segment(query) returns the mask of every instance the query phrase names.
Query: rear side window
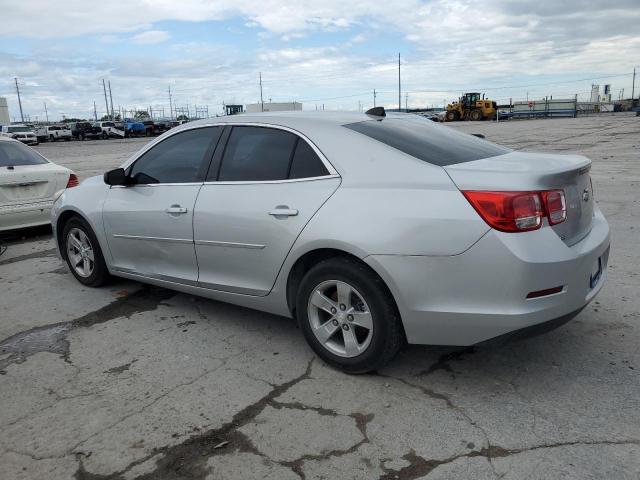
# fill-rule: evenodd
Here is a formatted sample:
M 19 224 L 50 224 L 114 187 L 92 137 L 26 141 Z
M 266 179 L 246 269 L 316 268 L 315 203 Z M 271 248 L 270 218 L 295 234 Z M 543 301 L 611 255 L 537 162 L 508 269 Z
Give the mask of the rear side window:
M 329 173 L 319 157 L 307 142 L 301 139 L 299 139 L 297 143 L 295 152 L 291 166 L 289 178 L 293 179 L 302 178 L 308 178 L 328 175 Z
M 282 130 L 262 127 L 242 126 L 234 126 L 225 149 L 219 176 L 219 181 L 258 181 L 281 180 L 288 178 L 289 165 L 297 138 L 294 134 Z
M 365 135 L 423 161 L 440 166 L 444 166 L 472 161 L 505 154 L 511 150 L 467 134 L 462 133 L 450 127 L 438 125 L 431 121 L 417 117 L 413 119 L 386 118 L 382 120 L 371 120 L 344 125 L 347 128 Z
M 19 143 L 10 141 L 0 141 L 0 167 L 28 165 L 39 165 L 48 163 L 47 161 L 33 150 Z
M 137 184 L 166 183 L 185 183 L 202 181 L 201 171 L 207 150 L 213 142 L 217 143 L 222 131 L 222 127 L 207 127 L 189 130 L 173 135 L 162 141 L 141 156 L 132 166 L 129 175 L 135 179 Z

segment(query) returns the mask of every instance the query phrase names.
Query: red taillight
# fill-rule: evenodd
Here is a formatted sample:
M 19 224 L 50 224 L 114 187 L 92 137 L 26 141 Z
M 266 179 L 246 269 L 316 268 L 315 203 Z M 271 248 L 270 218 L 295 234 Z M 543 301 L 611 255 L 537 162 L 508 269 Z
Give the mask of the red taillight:
M 77 176 L 73 173 L 71 173 L 69 177 L 68 182 L 66 186 L 66 188 L 70 188 L 75 187 L 79 185 L 79 181 Z
M 567 213 L 564 192 L 561 190 L 553 190 L 541 192 L 544 205 L 546 209 L 550 225 L 554 225 L 563 222 L 566 218 Z
M 552 190 L 550 191 L 532 191 L 506 192 L 484 191 L 466 191 L 462 192 L 467 199 L 484 220 L 492 227 L 498 230 L 506 232 L 521 232 L 535 230 L 541 227 L 543 217 L 547 217 L 551 225 L 560 223 L 566 219 L 566 206 L 563 190 Z

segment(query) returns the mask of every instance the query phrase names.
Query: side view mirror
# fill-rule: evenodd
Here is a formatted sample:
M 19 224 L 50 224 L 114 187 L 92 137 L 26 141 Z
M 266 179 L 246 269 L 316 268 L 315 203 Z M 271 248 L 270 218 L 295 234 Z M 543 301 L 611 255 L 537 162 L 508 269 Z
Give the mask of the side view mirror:
M 485 138 L 485 134 L 475 133 L 470 134 L 479 138 L 483 139 Z
M 122 186 L 130 184 L 128 177 L 127 177 L 123 168 L 118 168 L 113 170 L 109 171 L 104 174 L 104 182 L 109 185 L 114 186 Z

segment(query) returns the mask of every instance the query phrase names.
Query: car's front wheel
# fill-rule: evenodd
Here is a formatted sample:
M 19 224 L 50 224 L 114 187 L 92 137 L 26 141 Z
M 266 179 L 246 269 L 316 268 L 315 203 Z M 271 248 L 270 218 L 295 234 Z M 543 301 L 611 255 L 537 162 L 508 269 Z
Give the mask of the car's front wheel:
M 335 258 L 320 262 L 305 275 L 298 290 L 296 306 L 296 315 L 307 341 L 318 356 L 331 365 L 350 373 L 365 373 L 379 369 L 394 357 L 403 343 L 404 336 L 398 312 L 392 297 L 382 280 L 364 265 L 348 258 Z
M 63 245 L 65 257 L 71 272 L 79 282 L 85 285 L 93 287 L 97 287 L 103 284 L 110 278 L 99 243 L 92 230 L 86 221 L 78 217 L 74 217 L 65 224 L 63 231 Z

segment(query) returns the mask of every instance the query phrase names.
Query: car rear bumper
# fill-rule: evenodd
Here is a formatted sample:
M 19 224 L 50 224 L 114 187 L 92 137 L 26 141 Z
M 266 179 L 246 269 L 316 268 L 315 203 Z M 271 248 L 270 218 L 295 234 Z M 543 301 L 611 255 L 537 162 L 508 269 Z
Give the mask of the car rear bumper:
M 15 205 L 0 207 L 0 231 L 4 231 L 30 227 L 49 224 L 51 221 L 51 210 L 53 202 L 49 201 L 40 202 L 20 205 Z
M 455 256 L 412 256 L 374 255 L 364 258 L 385 280 L 397 302 L 409 343 L 447 345 L 473 345 L 514 331 L 531 327 L 578 312 L 594 298 L 604 284 L 609 253 L 609 226 L 600 211 L 596 208 L 590 233 L 579 242 L 569 248 L 550 227 L 522 234 L 504 233 L 491 230 L 467 251 Z M 536 298 L 526 298 L 529 293 L 548 289 L 562 286 L 561 292 Z M 602 274 L 591 286 L 592 271 L 601 259 Z

